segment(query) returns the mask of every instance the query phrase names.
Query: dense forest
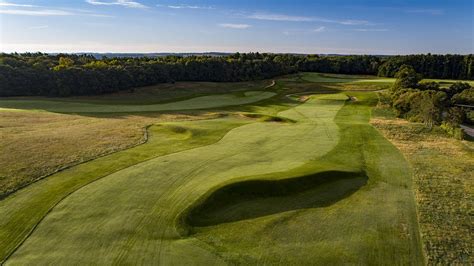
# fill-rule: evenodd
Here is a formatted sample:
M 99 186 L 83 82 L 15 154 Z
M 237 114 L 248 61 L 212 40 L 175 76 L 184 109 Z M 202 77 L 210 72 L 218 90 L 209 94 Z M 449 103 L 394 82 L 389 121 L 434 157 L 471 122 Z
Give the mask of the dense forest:
M 417 72 L 428 78 L 459 79 L 474 79 L 474 55 L 441 55 L 377 56 L 330 56 L 253 53 L 218 56 L 176 56 L 125 58 L 121 57 L 111 58 L 105 57 L 98 59 L 91 55 L 62 54 L 52 55 L 40 53 L 32 53 L 16 54 L 0 54 L 0 96 L 21 96 L 32 95 L 55 96 L 88 95 L 107 93 L 160 83 L 180 81 L 203 81 L 230 82 L 263 79 L 303 71 L 348 74 L 369 74 L 390 77 L 394 76 L 402 65 L 409 65 Z

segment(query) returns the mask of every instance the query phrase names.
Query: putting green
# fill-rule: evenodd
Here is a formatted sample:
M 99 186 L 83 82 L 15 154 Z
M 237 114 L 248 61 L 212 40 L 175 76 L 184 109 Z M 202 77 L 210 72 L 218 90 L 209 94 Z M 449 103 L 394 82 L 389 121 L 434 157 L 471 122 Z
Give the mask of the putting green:
M 297 123 L 251 123 L 232 129 L 217 143 L 153 158 L 110 174 L 70 194 L 50 211 L 23 244 L 9 258 L 5 264 L 203 264 L 320 264 L 383 264 L 389 262 L 397 264 L 422 263 L 409 170 L 401 154 L 369 124 L 371 94 L 357 94 L 358 102 L 345 105 L 347 97 L 342 94 L 312 96 L 306 103 L 278 114 Z M 221 207 L 234 210 L 227 212 L 220 208 L 210 209 L 207 226 L 197 223 L 190 223 L 190 214 L 204 206 L 208 199 L 235 184 L 242 184 L 250 180 L 265 180 L 273 187 L 275 182 L 283 182 L 295 187 L 290 194 L 278 195 L 263 193 L 256 198 L 241 201 L 224 193 L 223 199 L 230 199 L 230 204 Z M 329 182 L 316 182 L 307 189 L 300 189 L 309 175 L 318 178 L 325 176 Z M 17 207 L 12 202 L 0 204 L 0 213 L 5 214 Z M 230 213 L 232 219 L 216 220 L 219 213 Z M 346 172 L 348 177 L 340 179 L 337 173 Z M 273 211 L 265 211 L 273 206 Z
M 122 113 L 145 112 L 161 111 L 180 110 L 205 109 L 228 106 L 232 106 L 252 103 L 267 99 L 277 94 L 266 91 L 249 91 L 240 95 L 236 94 L 227 94 L 203 96 L 176 102 L 159 104 L 139 105 L 122 105 L 96 104 L 80 102 L 63 101 L 53 100 L 28 100 L 16 99 L 0 100 L 0 108 L 11 109 L 23 109 L 42 110 L 61 113 Z

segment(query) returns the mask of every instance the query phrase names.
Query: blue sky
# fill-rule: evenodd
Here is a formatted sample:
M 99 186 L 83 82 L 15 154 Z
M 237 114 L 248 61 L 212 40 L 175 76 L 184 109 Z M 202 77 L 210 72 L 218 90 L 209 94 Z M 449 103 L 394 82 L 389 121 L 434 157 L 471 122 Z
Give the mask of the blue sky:
M 370 54 L 453 53 L 474 53 L 474 17 L 473 0 L 401 0 L 397 1 L 317 0 L 237 0 L 231 1 L 191 0 L 0 0 L 0 51 L 7 52 L 19 51 L 68 52 L 231 52 L 241 51 L 312 53 Z

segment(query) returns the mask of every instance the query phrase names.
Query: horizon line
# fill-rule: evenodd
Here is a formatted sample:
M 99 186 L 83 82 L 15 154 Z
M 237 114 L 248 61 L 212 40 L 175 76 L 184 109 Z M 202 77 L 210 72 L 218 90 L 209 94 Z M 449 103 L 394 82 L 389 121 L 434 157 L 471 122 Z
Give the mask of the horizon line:
M 342 55 L 347 56 L 351 55 L 384 56 L 396 56 L 419 55 L 425 55 L 429 54 L 434 55 L 473 55 L 474 52 L 466 53 L 457 53 L 453 52 L 443 53 L 432 52 L 410 53 L 336 53 L 312 53 L 290 52 L 275 52 L 253 51 L 242 52 L 240 51 L 235 51 L 231 52 L 227 51 L 215 51 L 193 52 L 96 52 L 92 51 L 82 52 L 75 52 L 53 51 L 21 51 L 23 52 L 15 51 L 6 52 L 1 50 L 0 53 L 5 54 L 23 54 L 27 53 L 58 54 L 120 54 L 140 54 L 144 55 L 157 54 L 229 54 L 229 55 L 238 53 L 243 54 L 253 53 L 268 54 L 282 54 L 305 55 Z

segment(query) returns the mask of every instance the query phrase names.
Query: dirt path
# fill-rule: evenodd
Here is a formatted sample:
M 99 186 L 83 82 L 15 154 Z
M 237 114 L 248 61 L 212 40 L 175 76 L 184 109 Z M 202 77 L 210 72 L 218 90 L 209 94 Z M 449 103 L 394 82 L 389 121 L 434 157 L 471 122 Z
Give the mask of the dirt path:
M 265 87 L 264 89 L 268 89 L 274 87 L 276 83 L 275 80 L 272 80 L 271 84 Z

